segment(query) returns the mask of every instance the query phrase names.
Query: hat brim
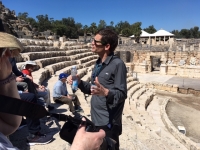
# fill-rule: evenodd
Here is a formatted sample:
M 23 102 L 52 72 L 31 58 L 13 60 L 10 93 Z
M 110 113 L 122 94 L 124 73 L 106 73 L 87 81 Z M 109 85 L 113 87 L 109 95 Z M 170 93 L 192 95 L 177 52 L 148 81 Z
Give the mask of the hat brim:
M 14 36 L 10 34 L 2 32 L 0 32 L 0 48 L 10 48 L 8 49 L 12 50 L 14 56 L 16 56 L 21 52 L 23 51 L 23 47 L 19 40 Z

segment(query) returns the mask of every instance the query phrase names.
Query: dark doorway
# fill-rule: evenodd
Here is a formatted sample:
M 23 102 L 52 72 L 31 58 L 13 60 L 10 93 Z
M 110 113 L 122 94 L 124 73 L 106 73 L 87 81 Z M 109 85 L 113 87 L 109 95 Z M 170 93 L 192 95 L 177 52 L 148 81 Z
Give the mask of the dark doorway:
M 151 71 L 160 71 L 160 67 L 161 63 L 160 58 L 161 60 L 161 56 L 151 56 Z

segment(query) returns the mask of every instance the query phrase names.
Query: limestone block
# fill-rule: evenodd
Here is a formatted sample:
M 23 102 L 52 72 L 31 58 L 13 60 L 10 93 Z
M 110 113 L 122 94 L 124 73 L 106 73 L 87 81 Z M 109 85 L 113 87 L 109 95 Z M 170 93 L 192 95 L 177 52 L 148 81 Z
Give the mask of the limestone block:
M 38 47 L 39 46 L 41 45 L 40 42 L 40 41 L 35 41 L 35 43 Z
M 58 47 L 59 49 L 60 45 L 60 42 L 58 41 L 54 41 L 53 43 L 53 47 Z
M 178 87 L 180 87 L 176 84 L 173 84 L 171 89 L 171 93 L 172 92 L 178 93 Z

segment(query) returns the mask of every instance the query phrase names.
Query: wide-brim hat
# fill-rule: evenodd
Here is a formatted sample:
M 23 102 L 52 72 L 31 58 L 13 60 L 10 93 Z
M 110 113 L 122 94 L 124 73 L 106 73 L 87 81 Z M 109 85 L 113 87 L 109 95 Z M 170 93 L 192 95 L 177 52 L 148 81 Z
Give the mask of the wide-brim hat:
M 36 66 L 37 65 L 35 61 L 27 61 L 26 60 L 25 65 L 29 64 L 30 65 Z
M 4 32 L 0 32 L 0 48 L 8 48 L 13 51 L 13 56 L 17 56 L 19 53 L 23 51 L 23 47 L 19 40 L 14 36 L 10 34 Z

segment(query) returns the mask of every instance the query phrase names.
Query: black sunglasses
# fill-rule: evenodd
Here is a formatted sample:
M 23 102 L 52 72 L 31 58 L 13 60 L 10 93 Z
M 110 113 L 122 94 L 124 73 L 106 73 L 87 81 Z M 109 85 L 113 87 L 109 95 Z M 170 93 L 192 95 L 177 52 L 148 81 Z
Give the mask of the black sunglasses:
M 95 40 L 93 37 L 91 41 L 94 41 L 95 45 L 97 45 L 97 43 L 101 43 L 102 45 L 106 45 L 104 42 Z

